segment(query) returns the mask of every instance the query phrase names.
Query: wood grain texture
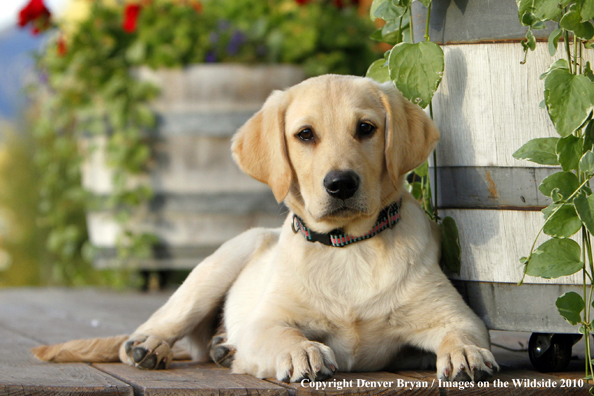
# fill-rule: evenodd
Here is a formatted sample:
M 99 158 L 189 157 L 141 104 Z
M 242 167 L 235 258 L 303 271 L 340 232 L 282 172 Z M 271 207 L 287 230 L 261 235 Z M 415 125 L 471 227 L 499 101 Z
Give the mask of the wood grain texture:
M 167 300 L 171 293 L 144 294 L 132 293 L 120 293 L 112 291 L 103 291 L 92 289 L 43 289 L 25 288 L 0 290 L 0 326 L 43 343 L 58 343 L 79 338 L 103 337 L 122 334 L 130 334 Z
M 535 166 L 530 162 L 513 159 L 512 154 L 530 139 L 544 137 L 558 137 L 546 110 L 539 108 L 540 101 L 544 99 L 544 81 L 538 79 L 540 74 L 546 71 L 553 61 L 564 54 L 562 50 L 558 51 L 557 57 L 551 59 L 546 42 L 538 42 L 534 52 L 529 52 L 527 65 L 520 65 L 524 53 L 520 44 L 514 43 L 460 45 L 443 46 L 445 58 L 445 73 L 440 87 L 435 95 L 433 103 L 435 120 L 441 134 L 441 139 L 437 146 L 437 162 L 439 166 Z
M 102 373 L 85 364 L 80 363 L 59 365 L 36 360 L 28 349 L 39 344 L 36 342 L 0 327 L 0 395 L 65 395 L 69 394 L 90 395 L 133 395 L 132 387 L 108 375 Z
M 29 352 L 29 348 L 43 342 L 61 342 L 75 337 L 106 336 L 119 333 L 127 327 L 134 327 L 167 299 L 168 294 L 148 294 L 120 293 L 93 290 L 31 289 L 0 290 L 0 395 L 15 395 L 126 394 L 145 395 L 315 395 L 333 394 L 370 395 L 374 394 L 435 395 L 529 395 L 584 394 L 583 388 L 530 389 L 526 388 L 494 389 L 492 385 L 488 388 L 462 391 L 453 387 L 439 386 L 432 371 L 405 371 L 394 373 L 338 373 L 329 383 L 343 379 L 354 381 L 353 386 L 341 389 L 314 390 L 295 384 L 282 384 L 271 380 L 261 381 L 250 376 L 230 374 L 230 370 L 218 368 L 212 364 L 174 363 L 171 370 L 159 371 L 142 371 L 119 363 L 86 365 L 82 364 L 61 364 L 38 362 Z M 527 353 L 502 352 L 495 347 L 494 352 L 498 361 L 506 367 L 521 368 L 529 367 Z M 509 369 L 496 375 L 494 379 L 550 378 L 530 371 Z M 495 332 L 494 342 L 517 348 L 516 340 L 526 340 L 510 333 Z M 578 379 L 583 366 L 583 360 L 572 361 L 570 369 L 577 373 L 560 374 L 556 377 Z M 427 386 L 407 390 L 398 385 L 398 379 L 405 381 L 427 381 Z M 394 386 L 367 386 L 357 383 L 357 379 L 371 381 L 394 381 Z M 131 388 L 126 388 L 123 383 L 129 384 Z
M 287 389 L 269 382 L 260 380 L 248 375 L 231 374 L 229 369 L 219 368 L 213 364 L 177 363 L 173 363 L 170 370 L 150 371 L 144 371 L 122 364 L 113 363 L 111 364 L 94 364 L 93 366 L 104 372 L 114 376 L 134 387 L 135 395 L 153 396 L 176 395 L 259 395 L 265 396 L 288 395 Z
M 533 241 L 543 224 L 542 213 L 537 211 L 491 210 L 474 210 L 453 209 L 440 211 L 440 216 L 450 216 L 456 220 L 459 232 L 462 251 L 461 275 L 452 277 L 458 279 L 491 282 L 516 283 L 522 278 L 523 268 L 520 264 L 519 257 L 528 256 Z M 572 284 L 582 284 L 582 277 L 580 273 L 571 276 L 548 280 L 542 278 L 526 276 L 525 283 Z M 550 237 L 542 234 L 536 246 L 546 241 Z M 577 236 L 573 235 L 572 239 L 577 240 Z

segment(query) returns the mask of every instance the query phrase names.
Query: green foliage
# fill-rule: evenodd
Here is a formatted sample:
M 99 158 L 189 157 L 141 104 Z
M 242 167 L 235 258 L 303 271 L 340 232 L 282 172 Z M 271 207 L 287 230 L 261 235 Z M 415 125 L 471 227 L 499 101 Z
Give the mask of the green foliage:
M 454 219 L 448 216 L 442 219 L 440 226 L 442 238 L 441 244 L 442 254 L 440 266 L 444 269 L 453 273 L 460 274 L 461 264 L 461 250 L 459 244 L 459 235 L 457 225 Z
M 563 137 L 567 136 L 572 133 L 578 128 L 587 120 L 594 105 L 594 84 L 590 79 L 583 75 L 576 75 L 571 73 L 569 69 L 561 68 L 553 69 L 546 77 L 545 82 L 545 99 L 549 115 L 559 134 Z
M 558 298 L 556 302 L 556 305 L 562 317 L 567 320 L 570 324 L 575 325 L 581 322 L 581 312 L 585 309 L 585 304 L 583 298 L 578 294 L 574 292 L 568 292 Z
M 150 247 L 156 241 L 154 236 L 133 232 L 128 224 L 133 211 L 152 197 L 152 190 L 146 185 L 131 187 L 130 179 L 146 173 L 152 162 L 146 131 L 156 127 L 156 116 L 148 105 L 159 93 L 151 83 L 136 78 L 138 68 L 178 68 L 200 62 L 290 63 L 302 65 L 309 75 L 328 73 L 363 74 L 374 57 L 368 37 L 373 28 L 372 23 L 357 15 L 356 6 L 336 7 L 332 1 L 318 1 L 300 5 L 294 0 L 267 1 L 255 0 L 211 0 L 198 7 L 196 2 L 143 2 L 135 28 L 125 32 L 123 25 L 125 4 L 108 5 L 102 1 L 93 1 L 87 18 L 79 22 L 75 29 L 56 33 L 36 58 L 39 79 L 31 85 L 30 91 L 37 110 L 33 126 L 36 151 L 34 159 L 40 178 L 39 224 L 47 234 L 46 244 L 56 263 L 54 277 L 57 283 L 84 283 L 74 275 L 79 267 L 87 265 L 93 253 L 86 230 L 85 210 L 98 201 L 81 187 L 81 164 L 88 151 L 81 150 L 81 141 L 96 135 L 106 135 L 107 142 L 104 148 L 108 165 L 113 168 L 113 191 L 109 198 L 101 201 L 102 208 L 113 210 L 124 231 L 117 241 L 121 259 L 145 257 L 151 253 Z
M 513 154 L 513 158 L 528 160 L 539 164 L 548 165 L 559 165 L 557 157 L 556 148 L 559 138 L 536 138 L 528 142 L 515 152 Z
M 580 184 L 578 179 L 576 175 L 570 172 L 557 172 L 545 178 L 541 184 L 540 183 L 539 189 L 544 195 L 550 197 L 555 188 L 563 197 L 570 197 L 576 190 Z
M 571 275 L 582 269 L 585 264 L 580 260 L 581 250 L 579 245 L 574 241 L 570 239 L 550 239 L 538 247 L 533 253 L 526 266 L 526 273 L 532 276 L 536 276 L 548 279 Z
M 584 297 L 572 292 L 559 297 L 557 304 L 560 314 L 572 325 L 581 324 L 580 331 L 586 335 L 586 348 L 587 352 L 586 377 L 590 377 L 594 370 L 592 363 L 589 337 L 592 327 L 590 307 L 593 299 L 591 284 L 594 276 L 591 236 L 594 231 L 594 198 L 590 186 L 590 180 L 594 174 L 593 131 L 592 112 L 594 108 L 594 77 L 589 62 L 584 62 L 584 52 L 593 47 L 594 27 L 591 20 L 594 15 L 594 2 L 577 0 L 517 0 L 520 22 L 528 27 L 526 39 L 523 43 L 525 51 L 534 50 L 537 44 L 529 45 L 533 39 L 532 30 L 543 26 L 545 21 L 555 21 L 559 27 L 550 34 L 548 45 L 550 56 L 556 55 L 559 42 L 562 37 L 566 58 L 555 61 L 540 78 L 545 80 L 544 101 L 550 118 L 560 138 L 533 139 L 513 154 L 515 158 L 529 160 L 544 165 L 561 165 L 563 171 L 555 173 L 544 179 L 539 188 L 544 195 L 551 197 L 553 203 L 543 210 L 545 221 L 533 244 L 528 257 L 521 258 L 525 274 L 546 278 L 554 278 L 570 275 L 583 269 Z M 535 249 L 536 242 L 542 231 L 552 238 Z M 568 238 L 581 229 L 581 245 Z
M 582 191 L 575 197 L 574 202 L 575 207 L 580 219 L 584 225 L 590 233 L 590 234 L 594 233 L 594 195 L 587 196 L 585 192 Z
M 432 42 L 426 41 L 414 44 L 408 43 L 400 43 L 392 48 L 389 58 L 389 67 L 390 77 L 395 83 L 399 90 L 412 102 L 419 105 L 424 108 L 429 104 L 442 79 L 444 67 L 444 58 L 442 49 L 436 44 Z
M 571 204 L 565 204 L 560 207 L 551 217 L 544 226 L 543 231 L 546 234 L 552 237 L 561 238 L 566 238 L 570 237 L 579 231 L 582 226 L 582 222 L 576 212 L 575 207 Z

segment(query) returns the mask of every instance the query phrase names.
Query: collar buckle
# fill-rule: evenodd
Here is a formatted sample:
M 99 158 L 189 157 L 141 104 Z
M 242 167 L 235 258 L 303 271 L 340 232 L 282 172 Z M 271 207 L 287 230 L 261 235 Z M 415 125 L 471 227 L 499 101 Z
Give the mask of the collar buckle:
M 298 232 L 298 228 L 300 228 L 299 225 L 299 221 L 297 215 L 294 214 L 293 219 L 291 225 L 292 230 L 296 235 Z

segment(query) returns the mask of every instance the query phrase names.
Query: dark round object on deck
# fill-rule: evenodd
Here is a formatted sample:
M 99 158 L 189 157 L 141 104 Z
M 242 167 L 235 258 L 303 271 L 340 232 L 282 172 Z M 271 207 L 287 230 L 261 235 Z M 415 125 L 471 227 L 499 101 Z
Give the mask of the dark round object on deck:
M 533 333 L 530 338 L 528 351 L 530 360 L 534 368 L 540 372 L 558 372 L 566 369 L 570 361 L 572 353 L 572 347 L 574 343 L 574 338 L 572 334 L 557 334 Z

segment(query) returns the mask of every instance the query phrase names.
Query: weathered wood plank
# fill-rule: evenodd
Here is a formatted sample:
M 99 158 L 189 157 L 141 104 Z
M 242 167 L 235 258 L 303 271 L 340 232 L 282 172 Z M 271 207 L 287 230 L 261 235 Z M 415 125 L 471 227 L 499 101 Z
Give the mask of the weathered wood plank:
M 529 52 L 527 65 L 520 65 L 524 55 L 520 45 L 516 43 L 461 45 L 448 45 L 443 47 L 446 65 L 443 80 L 434 98 L 433 105 L 435 120 L 441 134 L 441 139 L 437 146 L 437 166 L 542 166 L 514 159 L 511 155 L 530 139 L 550 136 L 558 137 L 546 110 L 539 107 L 539 103 L 544 97 L 544 82 L 538 78 L 556 58 L 565 56 L 563 51 L 559 51 L 554 59 L 549 56 L 547 44 L 538 42 L 535 51 Z
M 0 395 L 18 396 L 23 395 L 56 395 L 77 394 L 84 395 L 88 394 L 99 395 L 133 395 L 132 387 L 85 364 L 53 364 L 36 360 L 28 350 L 39 343 L 0 327 Z
M 231 374 L 229 369 L 219 368 L 213 364 L 179 363 L 173 363 L 169 370 L 153 371 L 144 371 L 122 364 L 94 364 L 93 366 L 133 386 L 136 396 L 142 395 L 146 396 L 183 395 L 248 395 L 274 396 L 279 395 L 288 395 L 287 391 L 282 387 L 269 382 L 260 380 L 248 375 Z
M 79 338 L 103 337 L 121 334 L 130 334 L 167 300 L 170 293 L 149 294 L 121 293 L 91 289 L 68 290 L 64 289 L 37 289 L 29 288 L 0 290 L 0 326 L 24 335 L 41 343 L 57 343 Z
M 551 174 L 559 172 L 562 168 L 549 168 L 535 167 L 531 168 L 513 167 L 439 167 L 437 172 L 438 180 L 438 203 L 440 208 L 455 209 L 486 209 L 529 210 L 538 211 L 552 203 L 551 199 L 543 195 L 538 188 L 542 181 Z M 430 172 L 433 181 L 433 167 Z
M 488 282 L 517 283 L 522 277 L 523 269 L 519 261 L 520 257 L 528 255 L 534 239 L 544 223 L 542 213 L 538 211 L 488 210 L 475 210 L 452 209 L 440 211 L 440 216 L 451 216 L 456 220 L 459 232 L 462 255 L 461 275 L 452 277 L 457 279 Z M 555 284 L 582 284 L 582 275 L 578 273 L 571 276 L 547 280 L 541 278 L 527 276 L 524 283 Z M 536 246 L 550 238 L 546 235 L 542 234 Z M 571 237 L 579 243 L 577 234 Z

